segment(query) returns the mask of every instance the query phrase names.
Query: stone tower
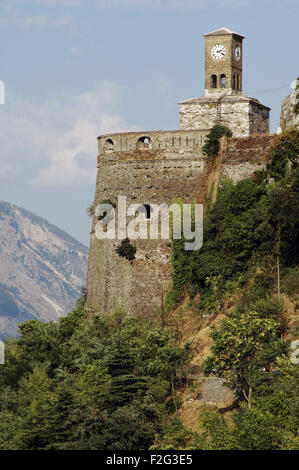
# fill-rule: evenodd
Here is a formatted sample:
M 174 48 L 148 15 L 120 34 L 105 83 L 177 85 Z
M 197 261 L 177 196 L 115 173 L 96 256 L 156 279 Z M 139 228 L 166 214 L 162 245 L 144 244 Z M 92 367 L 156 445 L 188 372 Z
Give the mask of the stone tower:
M 205 96 L 213 96 L 227 94 L 242 95 L 242 81 L 243 41 L 244 37 L 225 28 L 220 29 L 204 35 L 205 39 Z
M 271 139 L 269 135 L 250 136 L 269 132 L 269 108 L 252 99 L 242 95 L 242 78 L 243 36 L 223 28 L 205 35 L 206 47 L 206 75 L 205 96 L 180 103 L 180 129 L 171 131 L 146 131 L 102 135 L 98 137 L 98 168 L 94 207 L 108 200 L 117 206 L 119 196 L 126 196 L 127 205 L 134 203 L 138 205 L 170 204 L 178 197 L 185 203 L 205 203 L 207 196 L 223 176 L 237 180 L 248 177 L 263 166 L 263 157 Z M 99 240 L 96 235 L 98 217 L 94 215 L 91 229 L 90 250 L 87 284 L 86 306 L 107 314 L 120 305 L 133 315 L 148 315 L 161 310 L 161 299 L 171 286 L 170 244 L 167 240 L 131 239 L 136 248 L 135 259 L 129 260 L 116 253 L 122 239 Z M 213 125 L 218 122 L 225 124 L 232 129 L 234 137 L 245 137 L 229 139 L 225 142 L 215 165 L 211 165 L 202 151 L 206 136 Z M 151 221 L 149 214 L 144 222 L 150 227 Z M 217 76 L 214 83 L 212 76 Z
M 205 34 L 205 96 L 188 100 L 179 103 L 180 109 L 180 128 L 185 130 L 210 128 L 217 123 L 228 126 L 236 137 L 257 134 L 269 133 L 269 108 L 261 104 L 258 100 L 242 95 L 242 82 L 243 42 L 244 36 L 233 32 L 226 28 L 221 29 Z

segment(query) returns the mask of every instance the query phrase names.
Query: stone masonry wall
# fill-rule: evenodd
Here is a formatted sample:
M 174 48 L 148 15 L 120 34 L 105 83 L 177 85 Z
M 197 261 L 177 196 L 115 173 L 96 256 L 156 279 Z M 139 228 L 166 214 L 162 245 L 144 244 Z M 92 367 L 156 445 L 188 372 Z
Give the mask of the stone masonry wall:
M 275 136 L 273 135 L 256 135 L 244 138 L 222 138 L 220 142 L 220 147 L 218 157 L 218 174 L 220 178 L 231 178 L 235 183 L 238 181 L 252 176 L 254 172 L 258 171 L 265 167 L 267 153 L 272 143 Z
M 285 131 L 293 127 L 299 128 L 299 114 L 295 115 L 294 110 L 294 106 L 296 102 L 297 98 L 296 98 L 299 93 L 299 92 L 298 88 L 295 92 L 295 90 L 289 95 L 284 99 L 281 110 L 280 122 L 280 126 L 282 131 Z
M 119 195 L 127 197 L 127 205 L 132 203 L 147 204 L 156 203 L 160 204 L 165 203 L 170 204 L 178 197 L 187 202 L 204 202 L 207 189 L 207 165 L 201 149 L 205 134 L 199 131 L 189 132 L 133 133 L 104 136 L 99 140 L 98 172 L 95 199 L 95 207 L 105 199 L 109 199 L 116 204 Z M 95 226 L 96 222 L 95 217 L 92 224 L 87 290 L 87 305 L 103 312 L 111 312 L 119 305 L 135 315 L 147 315 L 161 308 L 161 297 L 170 287 L 170 242 L 163 240 L 137 240 L 133 242 L 137 249 L 135 260 L 131 261 L 119 256 L 115 251 L 121 240 L 98 240 L 95 235 Z M 142 147 L 137 149 L 139 139 L 145 136 L 151 140 Z M 104 151 L 107 140 L 112 140 L 115 150 Z M 118 150 L 124 143 L 129 150 Z
M 258 134 L 269 134 L 270 127 L 269 110 L 270 109 L 253 100 L 251 100 L 249 104 L 249 135 Z
M 250 99 L 240 96 L 225 96 L 219 99 L 213 98 L 200 98 L 180 103 L 180 130 L 205 129 L 210 129 L 213 125 L 218 123 L 229 127 L 232 131 L 234 137 L 244 137 L 253 134 L 261 134 L 269 132 L 269 108 L 266 107 Z
M 252 175 L 254 171 L 263 167 L 265 155 L 273 136 L 256 136 L 239 139 L 222 139 L 221 148 L 216 164 L 216 168 L 212 168 L 202 153 L 200 141 L 203 135 L 201 131 L 189 131 L 170 133 L 140 133 L 116 134 L 99 138 L 98 171 L 95 198 L 95 207 L 107 198 L 116 203 L 119 195 L 127 197 L 127 204 L 136 203 L 145 204 L 158 203 L 172 203 L 176 197 L 186 202 L 205 203 L 212 182 L 217 184 L 222 177 L 229 177 L 236 181 Z M 133 242 L 137 249 L 136 258 L 131 262 L 115 253 L 121 240 L 98 240 L 95 235 L 96 218 L 94 217 L 91 233 L 90 252 L 87 285 L 87 306 L 101 312 L 109 313 L 119 306 L 124 307 L 131 315 L 150 315 L 161 310 L 161 298 L 171 287 L 170 242 L 165 240 L 137 240 Z M 107 140 L 112 140 L 114 148 L 118 149 L 125 141 L 130 150 L 105 150 Z M 150 138 L 150 142 L 144 143 L 145 147 L 136 148 L 139 139 L 146 135 Z M 163 143 L 164 147 L 157 148 L 158 142 Z
M 189 149 L 196 150 L 200 149 L 204 143 L 205 137 L 208 132 L 207 128 L 202 127 L 200 130 L 185 132 L 181 130 L 165 131 L 149 131 L 122 133 L 118 133 L 100 136 L 98 140 L 98 151 L 99 155 L 110 151 L 133 151 L 144 148 L 155 150 L 172 149 L 178 150 L 181 149 L 184 151 Z M 148 143 L 143 142 L 144 139 L 149 139 Z M 124 156 L 128 156 L 128 154 L 123 154 Z

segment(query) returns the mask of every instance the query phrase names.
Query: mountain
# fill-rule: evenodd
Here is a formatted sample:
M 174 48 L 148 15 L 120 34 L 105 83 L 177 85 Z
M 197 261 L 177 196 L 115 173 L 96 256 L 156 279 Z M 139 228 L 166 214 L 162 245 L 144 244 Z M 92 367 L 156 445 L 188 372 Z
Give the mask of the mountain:
M 0 337 L 16 334 L 17 330 L 17 324 L 27 319 L 34 318 L 46 321 L 57 320 L 59 316 L 66 314 L 73 308 L 76 299 L 80 296 L 81 287 L 85 286 L 88 260 L 88 249 L 75 239 L 46 220 L 21 207 L 0 201 Z

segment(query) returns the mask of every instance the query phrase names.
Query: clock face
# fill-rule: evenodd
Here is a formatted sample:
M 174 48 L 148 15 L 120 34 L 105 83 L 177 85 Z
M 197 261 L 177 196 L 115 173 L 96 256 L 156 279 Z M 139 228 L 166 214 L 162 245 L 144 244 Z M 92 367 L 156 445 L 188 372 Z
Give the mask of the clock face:
M 236 46 L 235 49 L 234 53 L 235 57 L 236 60 L 239 61 L 241 56 L 241 50 L 239 46 Z
M 211 53 L 212 57 L 216 60 L 220 60 L 220 59 L 224 58 L 225 54 L 226 54 L 226 50 L 224 46 L 220 44 L 217 44 L 212 48 Z

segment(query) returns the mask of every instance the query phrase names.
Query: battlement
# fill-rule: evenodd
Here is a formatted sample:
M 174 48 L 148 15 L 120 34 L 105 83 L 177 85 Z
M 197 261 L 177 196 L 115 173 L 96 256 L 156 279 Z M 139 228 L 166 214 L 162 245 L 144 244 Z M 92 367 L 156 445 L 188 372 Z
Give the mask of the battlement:
M 162 149 L 185 150 L 195 150 L 200 151 L 205 142 L 205 138 L 209 130 L 201 129 L 197 129 L 195 130 L 150 131 L 144 131 L 121 133 L 106 134 L 98 137 L 98 155 L 113 152 L 131 152 L 135 150 L 158 150 Z

